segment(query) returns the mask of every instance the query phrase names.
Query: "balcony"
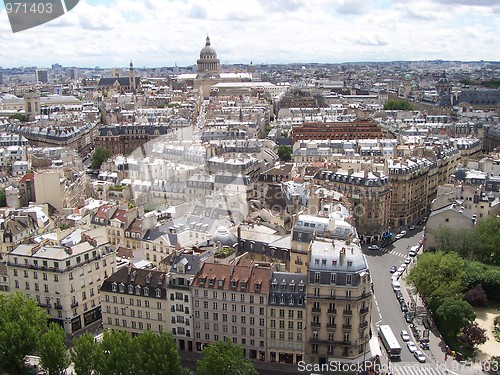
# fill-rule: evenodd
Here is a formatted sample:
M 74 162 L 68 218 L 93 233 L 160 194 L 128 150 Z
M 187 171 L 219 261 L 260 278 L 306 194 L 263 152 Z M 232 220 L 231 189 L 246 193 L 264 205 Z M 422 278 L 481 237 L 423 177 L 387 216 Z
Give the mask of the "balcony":
M 334 323 L 327 323 L 327 328 L 334 329 L 338 326 Z
M 61 304 L 59 304 L 55 303 L 54 306 L 54 308 L 58 310 L 62 310 L 63 308 Z
M 352 327 L 352 325 L 350 324 L 343 324 L 342 327 L 344 329 L 351 329 Z
M 321 308 L 318 307 L 316 308 L 313 307 L 312 310 L 313 313 L 321 313 Z
M 353 313 L 353 311 L 351 310 L 343 310 L 343 315 L 352 315 Z
M 360 328 L 361 329 L 366 328 L 368 326 L 368 322 L 366 320 L 365 322 L 361 322 L 359 326 Z
M 334 309 L 328 309 L 327 312 L 329 314 L 336 314 L 336 310 Z
M 51 306 L 51 304 L 46 302 L 38 302 L 38 306 L 42 307 L 43 308 L 50 308 Z
M 332 343 L 339 345 L 346 346 L 350 346 L 351 344 L 351 342 L 347 340 L 342 340 L 340 341 L 335 341 Z
M 294 263 L 297 265 L 303 265 L 303 261 L 299 260 L 296 260 Z
M 321 323 L 319 322 L 311 322 L 311 327 L 320 327 L 321 325 Z
M 360 309 L 360 313 L 363 314 L 364 314 L 369 312 L 369 308 L 368 307 L 364 307 Z
M 71 304 L 71 308 L 74 308 L 78 306 L 80 304 L 77 302 L 72 302 Z

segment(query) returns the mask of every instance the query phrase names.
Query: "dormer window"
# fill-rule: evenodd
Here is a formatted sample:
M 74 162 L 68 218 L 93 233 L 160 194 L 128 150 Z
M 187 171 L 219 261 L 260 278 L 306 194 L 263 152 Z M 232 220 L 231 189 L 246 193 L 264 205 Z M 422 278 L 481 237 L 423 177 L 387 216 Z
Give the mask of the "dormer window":
M 198 280 L 200 286 L 204 286 L 205 282 L 205 278 L 201 278 L 201 276 Z
M 246 289 L 246 282 L 241 282 L 240 284 L 240 288 L 243 290 Z
M 295 292 L 296 288 L 296 285 L 294 284 L 290 284 L 290 290 L 291 292 Z
M 224 282 L 221 278 L 219 281 L 218 279 L 218 287 L 221 288 L 223 287 Z
M 135 293 L 136 295 L 140 295 L 141 288 L 139 287 L 141 286 L 136 286 L 135 289 Z
M 123 283 L 122 282 L 119 286 L 119 291 L 120 293 L 124 293 L 125 287 Z
M 231 281 L 231 287 L 233 288 L 237 288 L 238 281 Z
M 273 281 L 271 285 L 273 290 L 277 290 L 278 286 L 277 282 L 275 281 Z
M 280 304 L 285 304 L 285 298 L 286 297 L 282 296 L 280 298 Z
M 144 287 L 143 290 L 144 296 L 149 296 L 149 289 L 148 287 Z
M 286 291 L 287 287 L 287 285 L 285 284 L 281 284 L 281 289 L 282 291 Z
M 130 285 L 128 287 L 128 292 L 129 294 L 133 294 L 133 287 L 134 286 Z
M 113 292 L 117 292 L 117 284 L 118 283 L 114 282 L 112 284 L 112 290 Z
M 145 280 L 146 284 L 149 284 L 151 280 L 152 275 L 151 274 L 150 272 L 146 277 Z
M 352 261 L 348 261 L 347 263 L 347 267 L 351 267 L 352 265 Z
M 209 280 L 208 286 L 209 285 L 210 286 L 214 286 L 214 282 L 215 280 L 216 279 L 212 278 L 210 279 Z
M 159 288 L 158 287 L 155 291 L 157 299 L 158 298 L 162 297 L 161 296 L 161 289 Z
M 304 292 L 304 286 L 303 285 L 299 285 L 299 289 L 298 287 L 299 292 Z
M 260 283 L 255 283 L 254 286 L 255 291 L 260 291 Z

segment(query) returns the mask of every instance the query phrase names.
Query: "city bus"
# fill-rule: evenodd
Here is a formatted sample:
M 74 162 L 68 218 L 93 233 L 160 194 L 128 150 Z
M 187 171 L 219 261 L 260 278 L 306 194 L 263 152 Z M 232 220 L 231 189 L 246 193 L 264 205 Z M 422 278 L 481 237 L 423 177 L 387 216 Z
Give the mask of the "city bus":
M 399 360 L 401 356 L 401 351 L 402 351 L 401 347 L 392 330 L 389 325 L 381 325 L 379 328 L 379 336 L 383 344 L 386 349 L 391 360 Z

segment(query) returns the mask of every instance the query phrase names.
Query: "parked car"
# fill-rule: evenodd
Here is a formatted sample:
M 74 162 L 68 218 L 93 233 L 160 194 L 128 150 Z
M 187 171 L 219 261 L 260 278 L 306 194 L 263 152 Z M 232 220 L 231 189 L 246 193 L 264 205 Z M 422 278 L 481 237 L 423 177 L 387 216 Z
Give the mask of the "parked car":
M 423 340 L 420 341 L 420 346 L 422 350 L 429 350 L 429 343 Z
M 395 273 L 397 270 L 397 266 L 391 266 L 390 271 L 390 273 Z
M 413 342 L 412 341 L 408 341 L 407 343 L 408 351 L 409 349 L 410 353 L 413 353 L 418 350 L 418 349 L 417 345 Z
M 415 257 L 417 255 L 417 251 L 412 249 L 412 250 L 409 251 L 408 255 L 411 257 Z
M 404 300 L 404 297 L 401 291 L 399 290 L 395 292 L 396 297 L 398 300 L 399 301 Z
M 404 263 L 405 261 L 406 266 L 407 265 L 411 263 L 411 258 L 410 257 L 406 257 Z
M 397 273 L 398 271 L 401 275 L 406 269 L 406 265 L 404 264 L 400 266 L 397 270 Z
M 410 337 L 408 332 L 406 330 L 402 330 L 400 334 L 403 341 L 406 342 L 410 341 Z
M 413 353 L 414 355 L 414 356 L 420 363 L 424 363 L 426 362 L 426 358 L 422 351 L 418 350 L 417 350 Z
M 401 309 L 403 312 L 407 312 L 408 311 L 408 307 L 406 303 L 404 302 L 402 303 L 401 304 Z
M 412 315 L 409 311 L 405 313 L 405 321 L 408 323 L 412 323 L 413 321 L 413 317 Z
M 404 237 L 404 235 L 400 233 L 398 234 L 393 238 L 396 240 L 398 240 Z
M 408 233 L 404 230 L 399 233 L 400 234 L 403 236 L 404 236 Z
M 368 246 L 368 250 L 380 250 L 379 246 L 375 244 L 374 245 L 370 245 Z

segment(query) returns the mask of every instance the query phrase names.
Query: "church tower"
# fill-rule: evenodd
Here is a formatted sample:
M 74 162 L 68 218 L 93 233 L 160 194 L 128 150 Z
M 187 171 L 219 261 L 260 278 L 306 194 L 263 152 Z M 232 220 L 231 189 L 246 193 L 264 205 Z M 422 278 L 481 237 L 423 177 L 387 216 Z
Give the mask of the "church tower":
M 129 75 L 129 83 L 130 91 L 133 93 L 135 93 L 136 89 L 136 82 L 134 69 L 132 61 L 130 62 Z

